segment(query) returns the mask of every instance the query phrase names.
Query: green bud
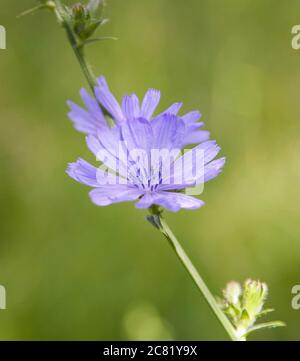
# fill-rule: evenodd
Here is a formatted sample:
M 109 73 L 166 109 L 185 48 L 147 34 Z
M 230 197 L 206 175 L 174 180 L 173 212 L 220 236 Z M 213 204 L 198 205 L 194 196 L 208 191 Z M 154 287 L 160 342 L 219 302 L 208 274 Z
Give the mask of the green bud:
M 234 281 L 232 281 L 228 283 L 226 287 L 223 291 L 223 294 L 226 301 L 230 304 L 232 304 L 238 306 L 240 305 L 240 297 L 242 293 L 242 289 L 239 283 Z
M 244 309 L 246 309 L 251 318 L 255 320 L 255 319 L 262 310 L 268 293 L 268 288 L 266 284 L 261 282 L 248 279 L 244 284 L 244 290 L 242 300 L 242 304 Z
M 85 7 L 85 6 L 80 3 L 78 3 L 74 5 L 73 6 L 71 10 L 72 10 L 72 15 L 75 22 L 78 21 L 78 22 L 83 21 L 85 21 L 88 17 L 88 12 Z
M 218 302 L 220 307 L 227 316 L 235 328 L 237 338 L 244 341 L 249 333 L 259 329 L 283 326 L 285 324 L 279 321 L 256 324 L 257 318 L 265 315 L 273 311 L 272 309 L 263 309 L 268 293 L 268 288 L 265 283 L 249 279 L 244 282 L 243 289 L 238 282 L 233 281 L 229 282 L 223 292 L 224 299 Z
M 72 7 L 69 11 L 71 18 L 72 27 L 74 32 L 79 39 L 84 42 L 90 38 L 99 26 L 105 23 L 105 19 L 101 17 L 104 4 L 104 0 L 90 0 L 87 5 L 83 5 L 82 3 L 78 3 L 72 6 Z

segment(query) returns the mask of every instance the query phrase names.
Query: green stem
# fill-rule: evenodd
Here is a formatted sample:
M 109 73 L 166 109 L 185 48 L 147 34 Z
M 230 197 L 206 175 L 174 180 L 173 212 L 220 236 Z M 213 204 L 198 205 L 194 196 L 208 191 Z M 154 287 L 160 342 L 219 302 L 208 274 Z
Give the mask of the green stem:
M 148 217 L 148 220 L 160 230 L 169 242 L 176 254 L 179 259 L 200 291 L 204 297 L 206 301 L 213 311 L 218 320 L 228 334 L 232 341 L 237 341 L 241 339 L 236 335 L 234 327 L 218 305 L 214 297 L 211 293 L 188 256 L 175 236 L 158 210 L 154 208 L 151 210 L 152 216 Z
M 65 30 L 69 41 L 76 57 L 87 80 L 93 92 L 94 92 L 94 87 L 96 84 L 96 78 L 93 73 L 89 65 L 86 60 L 84 55 L 83 48 L 79 45 L 75 35 L 69 22 L 66 16 L 62 5 L 60 0 L 54 0 L 56 6 L 55 11 L 58 21 L 61 23 Z
M 64 28 L 66 32 L 69 41 L 76 57 L 84 74 L 91 89 L 95 96 L 95 91 L 94 89 L 97 82 L 94 74 L 91 68 L 86 59 L 84 52 L 84 48 L 83 44 L 78 42 L 76 36 L 73 31 L 68 18 L 66 15 L 60 0 L 54 0 L 55 6 L 55 13 L 57 18 L 59 22 Z M 106 109 L 99 103 L 99 107 L 100 106 L 104 114 L 110 116 Z
M 86 60 L 84 53 L 84 49 L 83 46 L 78 45 L 76 39 L 74 39 L 74 35 L 69 26 L 65 26 L 66 32 L 70 43 L 77 58 L 82 70 L 84 74 L 93 93 L 94 93 L 94 88 L 96 84 L 96 78 L 92 71 L 90 66 Z

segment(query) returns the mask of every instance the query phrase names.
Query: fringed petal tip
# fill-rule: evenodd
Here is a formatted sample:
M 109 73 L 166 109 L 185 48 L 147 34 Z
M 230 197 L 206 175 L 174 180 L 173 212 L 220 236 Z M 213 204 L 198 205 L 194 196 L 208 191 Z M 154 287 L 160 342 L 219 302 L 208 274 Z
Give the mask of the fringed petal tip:
M 211 180 L 220 174 L 222 171 L 226 161 L 226 159 L 227 158 L 223 157 L 221 158 L 220 158 L 211 162 L 205 166 L 205 168 L 204 181 L 207 182 Z

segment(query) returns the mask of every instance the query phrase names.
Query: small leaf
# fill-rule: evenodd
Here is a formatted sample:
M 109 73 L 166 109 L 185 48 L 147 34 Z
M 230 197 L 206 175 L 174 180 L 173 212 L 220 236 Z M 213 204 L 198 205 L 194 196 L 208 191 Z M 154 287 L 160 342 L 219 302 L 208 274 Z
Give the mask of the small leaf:
M 103 18 L 102 20 L 101 18 L 101 24 L 100 25 L 102 26 L 106 24 L 111 20 L 107 18 Z
M 95 42 L 106 40 L 118 40 L 118 39 L 114 37 L 110 37 L 109 36 L 105 37 L 101 37 L 89 39 L 84 42 L 81 45 L 80 43 L 80 47 L 82 47 L 86 45 L 88 45 Z
M 234 325 L 237 326 L 237 322 L 239 321 L 240 317 L 240 313 L 241 313 L 240 309 L 235 306 L 236 305 L 230 304 L 226 304 L 225 307 L 226 307 L 223 311 L 231 320 Z
M 93 21 L 88 24 L 84 24 L 84 28 L 82 30 L 80 34 L 79 32 L 80 37 L 84 39 L 88 39 L 96 30 L 102 23 L 102 22 L 101 18 L 100 20 Z
M 264 309 L 266 310 L 262 310 L 257 316 L 257 318 L 262 317 L 271 312 L 276 311 L 273 309 Z
M 55 8 L 55 3 L 51 1 L 47 1 L 43 2 L 40 2 L 42 3 L 17 15 L 17 19 L 18 18 L 29 15 L 34 14 L 38 11 L 41 10 L 45 9 L 54 10 Z
M 255 325 L 248 329 L 244 336 L 246 336 L 252 332 L 258 330 L 269 328 L 285 327 L 287 325 L 284 322 L 280 321 L 270 321 L 272 322 L 268 322 Z
M 240 319 L 243 321 L 249 321 L 250 319 L 250 317 L 246 309 L 243 309 Z

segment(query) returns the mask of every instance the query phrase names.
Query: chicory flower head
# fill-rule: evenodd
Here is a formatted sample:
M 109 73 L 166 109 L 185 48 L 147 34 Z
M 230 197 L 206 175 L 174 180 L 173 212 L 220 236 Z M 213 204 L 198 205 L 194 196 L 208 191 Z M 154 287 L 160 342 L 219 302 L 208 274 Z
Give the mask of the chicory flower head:
M 121 202 L 138 200 L 136 208 L 148 208 L 154 205 L 162 207 L 174 212 L 182 208 L 193 209 L 201 207 L 205 202 L 187 194 L 198 194 L 188 191 L 194 189 L 220 174 L 226 158 L 214 159 L 220 150 L 215 141 L 209 141 L 209 132 L 202 130 L 204 124 L 198 121 L 201 115 L 198 111 L 193 111 L 182 116 L 177 115 L 183 103 L 176 103 L 160 114 L 153 116 L 160 99 L 160 92 L 153 89 L 147 91 L 141 105 L 136 94 L 124 97 L 121 107 L 111 92 L 104 77 L 100 77 L 95 88 L 95 93 L 97 100 L 90 96 L 85 89 L 81 89 L 81 96 L 86 106 L 86 110 L 72 102 L 68 103 L 70 107 L 69 116 L 76 129 L 87 134 L 87 144 L 92 153 L 101 161 L 101 166 L 97 168 L 82 159 L 70 164 L 67 170 L 68 175 L 77 181 L 93 188 L 90 192 L 90 198 L 96 205 L 103 206 Z M 98 103 L 108 111 L 114 123 L 113 127 L 109 125 Z M 182 153 L 185 146 L 193 144 L 197 146 Z

